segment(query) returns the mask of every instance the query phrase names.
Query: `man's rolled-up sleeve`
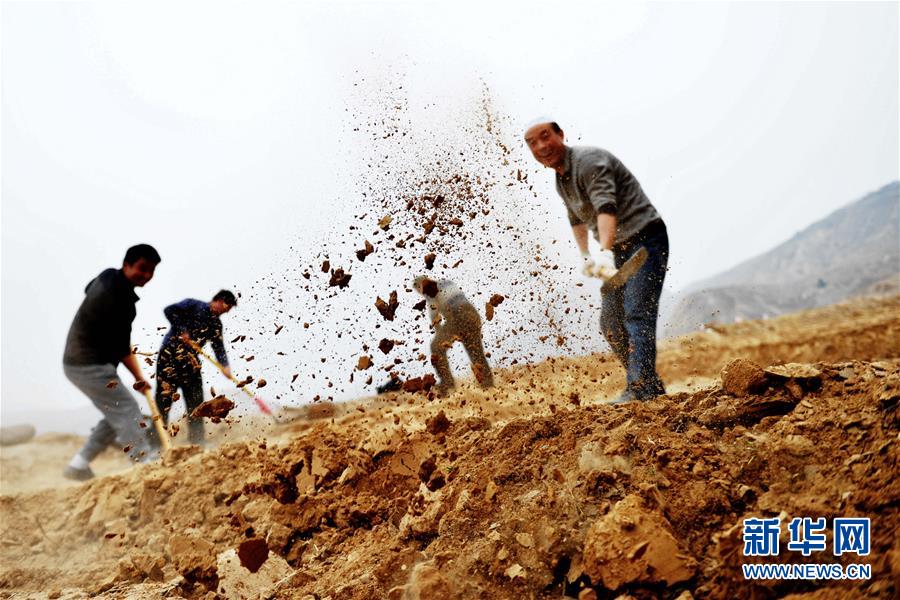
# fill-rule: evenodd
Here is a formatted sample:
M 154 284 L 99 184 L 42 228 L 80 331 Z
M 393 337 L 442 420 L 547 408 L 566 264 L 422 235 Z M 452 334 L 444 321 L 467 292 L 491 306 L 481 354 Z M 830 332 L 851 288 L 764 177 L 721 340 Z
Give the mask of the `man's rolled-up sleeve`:
M 229 363 L 224 343 L 220 333 L 219 336 L 212 339 L 211 342 L 217 361 L 224 367 L 228 367 Z
M 223 332 L 221 323 L 216 317 L 211 325 L 212 329 L 211 344 L 218 362 L 224 367 L 228 367 L 229 363 L 227 354 L 223 339 Z
M 603 159 L 592 163 L 585 173 L 585 189 L 592 205 L 597 213 L 616 213 L 616 190 L 614 173 L 611 165 Z

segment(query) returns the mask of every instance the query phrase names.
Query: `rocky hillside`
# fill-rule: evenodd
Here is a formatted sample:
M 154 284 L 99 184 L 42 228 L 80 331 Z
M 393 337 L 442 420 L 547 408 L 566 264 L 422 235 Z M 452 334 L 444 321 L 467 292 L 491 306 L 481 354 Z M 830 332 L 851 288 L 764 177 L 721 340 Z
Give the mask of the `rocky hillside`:
M 893 182 L 818 221 L 767 253 L 744 262 L 725 272 L 692 285 L 667 320 L 667 335 L 674 335 L 694 330 L 708 322 L 730 323 L 741 320 L 762 318 L 830 304 L 861 294 L 890 292 L 897 289 L 900 273 L 900 182 Z

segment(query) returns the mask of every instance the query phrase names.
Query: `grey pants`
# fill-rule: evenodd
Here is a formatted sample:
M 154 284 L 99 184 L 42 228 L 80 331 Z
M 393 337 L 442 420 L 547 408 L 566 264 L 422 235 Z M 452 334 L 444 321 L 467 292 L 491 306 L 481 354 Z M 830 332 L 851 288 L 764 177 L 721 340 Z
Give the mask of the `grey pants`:
M 138 403 L 117 374 L 116 367 L 110 364 L 90 365 L 64 365 L 65 375 L 76 387 L 88 397 L 104 416 L 93 429 L 79 453 L 85 460 L 91 461 L 105 449 L 116 442 L 122 448 L 130 447 L 128 454 L 135 461 L 145 462 L 153 458 L 159 452 L 151 445 L 149 435 L 138 425 L 143 419 Z

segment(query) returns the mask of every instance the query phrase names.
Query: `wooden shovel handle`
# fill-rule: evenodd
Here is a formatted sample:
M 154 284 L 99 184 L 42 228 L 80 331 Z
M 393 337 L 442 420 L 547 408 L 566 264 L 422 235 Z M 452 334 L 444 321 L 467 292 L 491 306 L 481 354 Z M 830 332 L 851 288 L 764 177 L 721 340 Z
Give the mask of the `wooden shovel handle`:
M 149 389 L 144 388 L 143 392 L 150 408 L 152 420 L 156 429 L 161 444 L 164 451 L 171 449 L 171 441 L 159 410 L 154 398 Z

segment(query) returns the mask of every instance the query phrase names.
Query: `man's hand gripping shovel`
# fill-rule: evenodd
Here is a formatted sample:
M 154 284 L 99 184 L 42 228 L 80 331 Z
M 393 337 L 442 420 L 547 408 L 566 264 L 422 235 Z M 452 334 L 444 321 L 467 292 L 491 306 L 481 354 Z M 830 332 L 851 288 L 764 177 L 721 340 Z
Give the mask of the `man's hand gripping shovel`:
M 647 260 L 648 254 L 646 248 L 641 247 L 618 269 L 612 269 L 600 267 L 590 271 L 587 275 L 604 280 L 600 291 L 603 293 L 620 288 L 633 276 L 637 273 Z
M 133 386 L 134 389 L 143 393 L 151 412 L 151 419 L 156 430 L 161 447 L 164 452 L 169 450 L 172 444 L 161 414 L 156 403 L 151 391 L 150 385 L 143 381 L 138 381 Z

